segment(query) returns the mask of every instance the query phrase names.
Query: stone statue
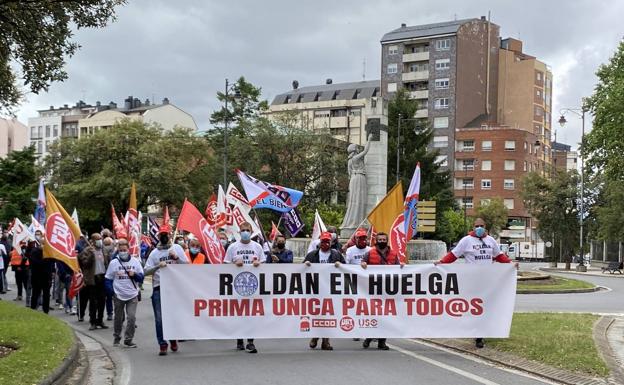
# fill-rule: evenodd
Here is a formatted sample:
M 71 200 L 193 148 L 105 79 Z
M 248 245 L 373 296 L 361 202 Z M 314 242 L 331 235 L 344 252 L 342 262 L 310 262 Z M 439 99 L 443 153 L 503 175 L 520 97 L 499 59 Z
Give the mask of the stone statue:
M 355 144 L 350 144 L 347 149 L 348 153 L 348 170 L 350 178 L 349 188 L 347 200 L 347 209 L 341 227 L 343 229 L 354 229 L 361 224 L 366 215 L 366 207 L 368 190 L 367 185 L 365 166 L 365 157 L 370 147 L 371 139 L 372 135 L 369 136 L 363 151 L 358 153 L 358 146 Z

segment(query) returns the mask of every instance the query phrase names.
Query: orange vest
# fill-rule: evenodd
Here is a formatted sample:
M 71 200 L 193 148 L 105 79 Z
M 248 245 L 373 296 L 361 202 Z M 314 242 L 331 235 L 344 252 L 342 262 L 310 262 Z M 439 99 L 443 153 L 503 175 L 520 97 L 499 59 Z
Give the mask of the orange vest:
M 196 259 L 192 260 L 189 249 L 184 252 L 190 264 L 204 264 L 205 262 L 206 257 L 205 256 L 203 253 L 198 253 L 195 258 Z
M 18 253 L 16 249 L 13 249 L 10 254 L 11 258 L 10 261 L 10 265 L 13 266 L 20 266 L 22 263 L 22 256 Z M 26 266 L 29 266 L 29 262 L 27 258 L 26 261 Z

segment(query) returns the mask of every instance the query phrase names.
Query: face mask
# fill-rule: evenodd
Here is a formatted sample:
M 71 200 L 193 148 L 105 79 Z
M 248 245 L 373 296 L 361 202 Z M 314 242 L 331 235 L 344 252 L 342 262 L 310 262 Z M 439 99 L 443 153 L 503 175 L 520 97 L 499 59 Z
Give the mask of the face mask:
M 37 236 L 35 237 L 37 241 L 38 242 L 40 242 L 41 243 L 43 239 L 43 237 L 41 236 Z
M 193 254 L 197 254 L 201 251 L 199 250 L 201 249 L 192 247 L 191 249 L 190 247 L 190 252 Z
M 225 247 L 228 243 L 229 242 L 225 239 L 220 239 L 220 242 L 223 247 Z
M 251 238 L 251 233 L 252 232 L 244 230 L 246 231 L 240 231 L 241 239 L 244 241 L 249 241 Z
M 366 239 L 360 240 L 359 238 L 356 243 L 357 247 L 361 249 L 366 247 L 367 243 Z
M 279 242 L 281 243 L 278 243 L 276 244 L 278 249 L 284 249 L 285 247 L 285 243 Z
M 167 244 L 169 242 L 169 238 L 168 234 L 164 234 L 164 233 L 160 235 L 159 238 L 161 244 Z
M 485 235 L 486 231 L 484 227 L 476 227 L 474 230 L 476 236 L 480 238 L 481 238 Z
M 377 242 L 376 244 L 378 248 L 383 250 L 384 249 L 387 247 L 387 242 Z
M 118 258 L 123 261 L 125 262 L 129 261 L 130 257 L 128 252 L 119 252 L 118 254 Z
M 182 246 L 182 244 L 183 246 L 185 242 L 184 241 L 184 240 L 179 240 L 177 243 L 177 244 Z
M 337 236 L 336 233 L 331 233 L 331 240 L 332 242 L 336 240 Z
M 103 242 L 102 244 L 102 240 L 96 240 L 95 242 L 95 246 L 98 248 L 102 248 Z

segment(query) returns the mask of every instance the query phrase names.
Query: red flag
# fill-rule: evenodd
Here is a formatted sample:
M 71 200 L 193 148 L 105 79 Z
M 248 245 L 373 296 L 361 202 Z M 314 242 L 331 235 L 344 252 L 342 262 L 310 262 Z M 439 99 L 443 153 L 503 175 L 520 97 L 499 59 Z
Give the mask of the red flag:
M 214 230 L 196 207 L 187 200 L 185 200 L 178 219 L 177 228 L 180 230 L 184 230 L 190 232 L 198 238 L 205 252 L 209 259 L 211 264 L 218 264 L 222 263 L 225 251 L 219 240 L 219 239 Z
M 165 231 L 169 233 L 171 232 L 170 219 L 169 211 L 168 210 L 168 206 L 165 206 L 163 213 L 163 221 L 160 227 L 159 231 Z
M 114 206 L 111 203 L 111 210 L 113 229 L 116 238 L 118 239 L 123 238 L 127 238 L 127 233 L 125 227 L 120 221 L 115 212 Z
M 205 210 L 205 215 L 207 220 L 210 225 L 214 225 L 217 221 L 217 198 L 215 193 L 214 192 L 211 196 L 209 201 Z
M 282 234 L 278 229 L 274 222 L 272 220 L 272 228 L 271 232 L 269 236 L 270 239 L 269 240 L 270 242 L 274 242 L 275 238 L 279 235 L 283 235 Z
M 69 291 L 69 297 L 72 299 L 76 296 L 79 291 L 85 286 L 84 282 L 84 278 L 82 273 L 83 272 L 79 271 L 73 274 Z
M 407 263 L 406 252 L 406 241 L 404 231 L 404 215 L 402 212 L 395 220 L 391 228 L 389 236 L 389 246 L 393 249 L 399 254 L 401 262 Z

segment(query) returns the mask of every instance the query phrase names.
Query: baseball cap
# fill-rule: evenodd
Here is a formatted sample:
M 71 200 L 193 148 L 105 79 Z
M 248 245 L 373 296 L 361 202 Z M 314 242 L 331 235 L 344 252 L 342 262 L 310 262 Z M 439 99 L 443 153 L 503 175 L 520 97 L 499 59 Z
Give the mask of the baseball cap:
M 322 232 L 320 236 L 320 240 L 330 240 L 330 242 L 332 238 L 331 233 L 327 232 Z
M 364 229 L 359 228 L 355 233 L 355 236 L 356 238 L 360 237 L 367 236 L 367 231 Z

